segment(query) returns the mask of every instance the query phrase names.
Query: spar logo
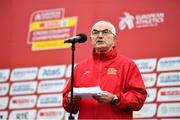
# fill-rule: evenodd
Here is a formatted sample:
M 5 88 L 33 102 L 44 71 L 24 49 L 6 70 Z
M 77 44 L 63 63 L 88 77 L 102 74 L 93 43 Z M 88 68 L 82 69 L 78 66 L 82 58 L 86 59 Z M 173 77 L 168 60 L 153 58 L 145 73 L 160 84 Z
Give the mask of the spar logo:
M 64 117 L 65 113 L 64 109 L 62 108 L 51 108 L 47 109 L 43 109 L 39 110 L 37 117 L 38 120 L 53 120 L 51 119 L 56 120 L 54 119 L 60 120 Z
M 150 13 L 138 15 L 132 15 L 132 14 L 128 12 L 124 12 L 124 16 L 120 17 L 119 25 L 119 29 L 121 30 L 125 30 L 127 28 L 130 30 L 134 28 L 139 28 L 152 27 L 156 27 L 162 23 L 164 22 L 165 14 L 163 12 L 155 13 Z
M 11 109 L 26 108 L 31 108 L 35 106 L 37 97 L 36 95 L 31 95 L 27 96 L 16 96 L 11 98 L 9 108 Z
M 158 92 L 157 101 L 180 101 L 180 87 L 171 87 L 167 88 L 161 88 Z
M 77 21 L 78 17 L 76 16 L 68 17 L 64 17 L 65 9 L 63 8 L 59 8 L 57 9 L 51 9 L 36 11 L 32 13 L 30 20 L 29 31 L 27 41 L 27 43 L 32 45 L 32 49 L 33 51 L 46 50 L 54 49 L 67 48 L 71 46 L 71 44 L 66 44 L 65 45 L 64 40 L 76 34 Z

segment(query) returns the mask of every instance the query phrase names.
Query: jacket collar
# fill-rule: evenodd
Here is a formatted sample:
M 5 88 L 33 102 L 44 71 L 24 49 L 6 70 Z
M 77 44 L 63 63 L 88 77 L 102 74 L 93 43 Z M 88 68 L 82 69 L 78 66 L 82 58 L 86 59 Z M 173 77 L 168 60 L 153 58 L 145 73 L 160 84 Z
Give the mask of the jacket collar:
M 93 50 L 93 59 L 95 60 L 99 59 L 100 60 L 107 60 L 115 58 L 117 56 L 117 52 L 115 47 L 114 46 L 111 50 L 106 53 L 98 54 L 94 51 L 96 50 Z

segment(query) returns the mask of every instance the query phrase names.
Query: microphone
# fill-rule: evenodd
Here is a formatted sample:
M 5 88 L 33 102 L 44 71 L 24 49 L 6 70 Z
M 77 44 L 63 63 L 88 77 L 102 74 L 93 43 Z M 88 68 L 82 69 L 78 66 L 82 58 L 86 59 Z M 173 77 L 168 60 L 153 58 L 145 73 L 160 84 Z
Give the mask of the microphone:
M 87 39 L 87 38 L 86 34 L 82 33 L 81 33 L 77 35 L 65 40 L 64 43 L 76 43 L 76 42 L 80 43 L 84 43 Z

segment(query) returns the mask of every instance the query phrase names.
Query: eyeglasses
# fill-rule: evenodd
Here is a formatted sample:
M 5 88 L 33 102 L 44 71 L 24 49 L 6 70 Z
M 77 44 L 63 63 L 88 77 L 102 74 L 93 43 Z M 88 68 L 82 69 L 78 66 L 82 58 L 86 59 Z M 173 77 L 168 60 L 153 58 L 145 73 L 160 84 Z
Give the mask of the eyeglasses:
M 92 35 L 94 36 L 98 36 L 101 32 L 103 36 L 110 35 L 108 34 L 113 34 L 114 35 L 111 30 L 106 29 L 104 30 L 98 30 L 94 29 L 93 31 L 92 29 Z

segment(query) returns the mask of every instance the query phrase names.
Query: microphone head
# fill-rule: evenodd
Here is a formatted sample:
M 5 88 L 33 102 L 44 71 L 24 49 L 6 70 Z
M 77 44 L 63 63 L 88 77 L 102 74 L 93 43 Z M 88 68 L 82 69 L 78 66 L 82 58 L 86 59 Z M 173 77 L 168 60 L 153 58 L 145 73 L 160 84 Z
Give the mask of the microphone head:
M 76 35 L 80 37 L 80 40 L 77 42 L 81 43 L 85 42 L 87 39 L 87 35 L 85 33 L 81 33 Z

